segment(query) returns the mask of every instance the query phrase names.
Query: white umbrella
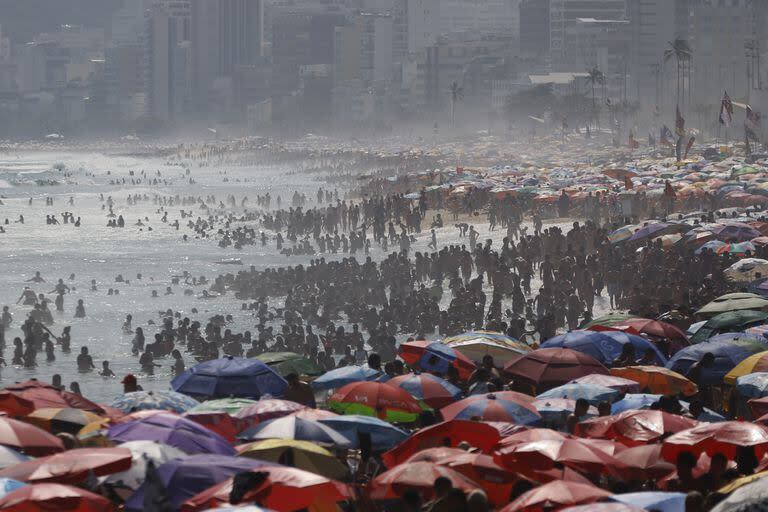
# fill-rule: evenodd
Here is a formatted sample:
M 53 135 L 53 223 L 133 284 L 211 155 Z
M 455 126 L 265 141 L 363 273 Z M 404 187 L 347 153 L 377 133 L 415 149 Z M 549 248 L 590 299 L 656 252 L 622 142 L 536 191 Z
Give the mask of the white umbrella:
M 4 446 L 0 446 L 0 470 L 17 464 L 26 461 L 30 459 L 30 458 L 22 454 L 17 451 L 10 448 Z
M 126 490 L 126 500 L 146 479 L 147 462 L 152 461 L 156 467 L 175 459 L 189 457 L 186 453 L 174 447 L 153 441 L 140 440 L 127 442 L 119 445 L 119 447 L 129 449 L 132 454 L 132 463 L 131 468 L 125 471 L 107 476 L 102 480 L 103 484 L 112 485 L 119 494 L 122 490 Z
M 759 512 L 768 509 L 768 488 L 763 477 L 738 489 L 712 509 L 712 512 Z

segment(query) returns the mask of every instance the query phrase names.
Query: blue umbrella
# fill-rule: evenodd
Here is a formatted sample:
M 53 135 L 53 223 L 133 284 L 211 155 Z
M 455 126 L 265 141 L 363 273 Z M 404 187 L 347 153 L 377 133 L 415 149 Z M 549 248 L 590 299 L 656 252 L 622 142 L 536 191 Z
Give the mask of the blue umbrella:
M 613 495 L 610 499 L 616 501 L 648 510 L 652 510 L 662 512 L 685 512 L 685 502 L 686 494 L 678 492 L 650 492 L 638 492 Z
M 660 232 L 665 230 L 671 226 L 672 224 L 661 222 L 656 223 L 648 224 L 642 227 L 635 232 L 629 239 L 629 241 L 635 241 L 640 240 L 654 236 L 657 236 Z
M 567 398 L 573 400 L 584 398 L 592 405 L 596 405 L 603 401 L 613 402 L 617 400 L 621 394 L 621 392 L 612 388 L 591 384 L 568 383 L 549 390 L 537 396 L 536 400 L 542 400 L 550 398 Z
M 619 331 L 601 331 L 575 330 L 549 339 L 542 344 L 540 348 L 567 348 L 585 353 L 593 357 L 605 365 L 609 365 L 620 356 L 625 345 L 630 344 L 634 347 L 637 361 L 641 359 L 645 352 L 649 350 L 653 352 L 656 364 L 666 364 L 666 359 L 653 343 L 642 337 Z
M 534 406 L 542 417 L 542 425 L 551 428 L 559 428 L 565 426 L 567 419 L 575 410 L 575 401 L 567 399 L 543 399 L 532 402 Z M 590 406 L 588 411 L 584 418 L 589 418 L 597 416 L 598 412 L 595 407 Z
M 239 434 L 237 438 L 241 440 L 252 441 L 270 439 L 289 439 L 313 442 L 319 444 L 343 448 L 349 447 L 351 443 L 348 439 L 330 427 L 317 421 L 305 419 L 294 416 L 288 416 L 264 422 L 249 428 Z
M 332 418 L 322 419 L 319 422 L 330 427 L 351 441 L 353 448 L 359 448 L 359 434 L 366 434 L 370 436 L 373 451 L 385 451 L 393 447 L 409 437 L 408 433 L 396 427 L 389 423 L 374 417 L 355 415 L 346 415 Z
M 171 381 L 171 387 L 176 391 L 193 396 L 200 396 L 210 398 L 235 397 L 258 399 L 262 396 L 268 394 L 274 397 L 282 396 L 287 387 L 287 382 L 269 366 L 256 359 L 246 359 L 230 357 L 226 357 L 201 363 L 189 369 Z
M 22 487 L 26 486 L 27 484 L 13 479 L 7 478 L 0 478 L 0 498 L 11 492 Z
M 195 407 L 200 405 L 200 402 L 184 394 L 171 391 L 137 391 L 124 394 L 113 401 L 110 406 L 126 413 L 143 410 L 157 409 L 158 410 L 167 410 L 181 414 Z
M 218 434 L 189 419 L 170 413 L 160 413 L 148 417 L 111 426 L 108 430 L 108 438 L 119 443 L 142 440 L 160 442 L 179 449 L 189 454 L 205 453 L 210 454 L 234 455 L 235 451 L 229 443 Z
M 315 391 L 328 390 L 338 388 L 350 383 L 373 380 L 382 375 L 379 371 L 372 369 L 367 366 L 345 366 L 327 372 L 313 381 L 311 385 Z
M 739 377 L 736 382 L 736 389 L 741 396 L 747 398 L 759 398 L 768 395 L 768 373 L 764 372 L 758 372 Z
M 183 459 L 175 459 L 159 466 L 156 470 L 158 480 L 162 484 L 174 510 L 179 510 L 184 502 L 200 492 L 239 473 L 251 471 L 261 467 L 273 466 L 276 464 L 243 457 L 204 454 L 191 456 Z M 150 509 L 145 507 L 145 496 L 153 490 L 145 481 L 126 502 L 126 512 L 137 512 Z
M 697 255 L 701 253 L 704 249 L 708 249 L 714 251 L 727 244 L 719 240 L 710 240 L 703 244 L 697 249 L 694 251 Z
M 617 414 L 629 410 L 635 410 L 646 409 L 658 401 L 663 395 L 637 393 L 639 394 L 627 394 L 620 400 L 611 405 L 611 414 Z
M 702 368 L 701 381 L 706 384 L 720 384 L 724 376 L 740 362 L 751 355 L 768 349 L 768 339 L 761 336 L 741 333 L 724 333 L 716 336 L 704 342 L 686 347 L 679 351 L 669 360 L 666 367 L 681 374 L 686 375 L 690 367 L 697 362 L 707 353 L 712 353 L 716 359 L 711 368 Z
M 11 448 L 3 446 L 0 446 L 0 469 L 3 469 L 7 467 L 12 466 L 25 461 L 29 460 L 31 458 Z
M 426 347 L 424 353 L 418 361 L 418 365 L 424 372 L 433 372 L 441 374 L 447 373 L 449 365 L 457 358 L 455 349 L 441 342 L 434 342 Z
M 768 297 L 768 278 L 764 277 L 754 281 L 749 284 L 747 292 L 754 293 L 760 295 L 764 297 Z

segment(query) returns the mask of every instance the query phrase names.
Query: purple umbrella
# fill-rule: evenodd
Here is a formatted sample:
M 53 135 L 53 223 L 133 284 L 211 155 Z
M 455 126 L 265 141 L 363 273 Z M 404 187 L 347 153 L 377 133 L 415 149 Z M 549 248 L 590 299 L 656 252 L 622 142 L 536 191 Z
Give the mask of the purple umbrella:
M 712 232 L 716 234 L 718 239 L 731 242 L 741 242 L 750 240 L 757 237 L 761 236 L 761 233 L 757 230 L 745 224 L 732 223 L 718 226 L 712 229 Z
M 637 230 L 627 241 L 635 241 L 663 234 L 661 232 L 673 225 L 663 222 L 657 222 L 659 223 L 648 224 Z
M 220 435 L 189 419 L 172 414 L 161 413 L 146 418 L 115 425 L 109 428 L 108 433 L 109 438 L 119 443 L 140 440 L 157 441 L 179 449 L 189 454 L 209 454 L 234 455 L 235 451 L 229 443 Z
M 200 454 L 181 459 L 175 459 L 159 466 L 156 471 L 156 475 L 174 509 L 179 510 L 184 502 L 198 493 L 239 473 L 276 464 L 248 458 L 241 458 L 229 456 L 205 454 Z M 145 499 L 153 500 L 151 494 L 157 491 L 144 482 L 126 502 L 126 512 L 138 512 L 144 510 L 151 510 L 151 506 L 146 506 Z

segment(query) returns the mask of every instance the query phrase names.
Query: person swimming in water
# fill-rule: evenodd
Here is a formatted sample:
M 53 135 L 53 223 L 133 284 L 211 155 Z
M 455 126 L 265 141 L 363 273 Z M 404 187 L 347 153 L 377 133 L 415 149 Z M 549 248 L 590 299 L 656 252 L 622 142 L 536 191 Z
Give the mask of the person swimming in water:
M 115 377 L 115 373 L 113 372 L 109 366 L 109 361 L 103 361 L 102 364 L 102 369 L 99 375 L 103 377 Z
M 78 301 L 74 317 L 77 318 L 85 318 L 86 315 L 85 310 L 84 303 L 83 299 L 78 299 Z
M 82 373 L 85 372 L 89 372 L 95 368 L 92 356 L 90 355 L 87 347 L 81 347 L 81 353 L 78 355 L 77 360 L 78 371 Z
M 30 288 L 25 286 L 20 297 L 15 303 L 18 304 L 23 301 L 23 305 L 28 306 L 34 306 L 37 302 L 37 297 L 34 291 Z

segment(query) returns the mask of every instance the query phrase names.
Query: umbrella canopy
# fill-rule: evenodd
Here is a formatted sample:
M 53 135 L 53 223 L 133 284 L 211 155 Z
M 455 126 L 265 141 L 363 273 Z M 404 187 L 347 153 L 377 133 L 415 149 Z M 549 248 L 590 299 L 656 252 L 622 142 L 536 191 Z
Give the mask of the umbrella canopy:
M 615 368 L 611 369 L 611 374 L 620 377 L 637 382 L 641 390 L 648 390 L 654 394 L 668 394 L 672 395 L 683 394 L 690 397 L 698 392 L 698 386 L 682 375 L 664 367 L 648 366 L 628 366 L 630 367 Z
M 191 420 L 175 415 L 167 413 L 162 413 L 141 419 L 110 426 L 108 430 L 108 437 L 117 442 L 123 442 L 144 440 L 161 442 L 180 449 L 189 454 L 207 453 L 225 455 L 234 455 L 235 451 L 223 437 Z
M 735 367 L 724 376 L 723 381 L 724 382 L 729 385 L 734 385 L 739 377 L 742 377 L 751 374 L 761 372 L 768 372 L 768 350 L 751 355 L 740 362 Z
M 350 441 L 330 427 L 316 421 L 303 419 L 292 416 L 288 416 L 267 421 L 243 431 L 238 435 L 238 439 L 250 441 L 270 439 L 290 439 L 315 442 L 319 444 L 341 448 L 349 447 Z
M 620 442 L 627 446 L 633 446 L 655 442 L 665 436 L 695 427 L 698 423 L 696 420 L 668 413 L 658 410 L 637 410 L 633 411 L 627 411 L 611 416 L 588 419 L 578 424 L 578 434 L 584 437 L 610 439 Z
M 269 439 L 238 446 L 239 456 L 287 465 L 329 478 L 340 479 L 345 477 L 349 470 L 332 453 L 312 442 L 287 439 Z
M 374 478 L 370 484 L 368 494 L 372 500 L 389 500 L 399 498 L 407 489 L 416 489 L 426 499 L 431 499 L 434 495 L 434 483 L 436 478 L 443 477 L 448 478 L 454 487 L 468 492 L 481 486 L 457 471 L 446 466 L 426 461 L 420 461 L 400 465 L 388 470 Z
M 467 419 L 478 418 L 483 421 L 508 422 L 525 425 L 537 422 L 541 417 L 538 412 L 532 404 L 532 399 L 526 395 L 511 391 L 492 393 L 484 395 L 473 395 L 445 407 L 440 411 L 443 418 L 447 420 L 456 419 Z
M 367 381 L 371 381 L 381 376 L 381 372 L 370 368 L 367 366 L 346 366 L 329 371 L 312 381 L 311 385 L 314 391 L 328 390 L 339 388 L 351 383 Z
M 371 447 L 373 451 L 384 451 L 390 449 L 408 438 L 408 433 L 384 421 L 374 417 L 355 415 L 345 415 L 319 420 L 319 422 L 332 428 L 350 441 L 352 448 L 359 448 L 361 435 L 370 437 Z
M 232 416 L 247 425 L 254 425 L 266 421 L 290 415 L 308 409 L 303 405 L 292 401 L 277 399 L 263 399 L 244 407 Z
M 696 332 L 691 338 L 691 343 L 699 343 L 705 341 L 715 335 L 725 332 L 735 332 L 742 331 L 751 326 L 761 324 L 768 320 L 768 312 L 747 310 L 731 311 L 715 315 L 706 321 Z
M 28 484 L 22 482 L 8 478 L 0 478 L 0 497 L 4 496 L 9 493 L 24 486 Z
M 255 357 L 274 369 L 279 374 L 284 377 L 293 373 L 298 375 L 317 376 L 324 374 L 323 369 L 315 362 L 296 353 L 290 352 L 266 352 Z
M 199 454 L 184 458 L 171 460 L 156 468 L 156 477 L 163 486 L 169 501 L 175 510 L 179 510 L 184 502 L 199 493 L 239 473 L 251 471 L 272 463 L 245 458 L 221 455 Z M 125 507 L 126 511 L 135 512 L 146 510 L 145 503 L 145 497 L 152 491 L 149 483 L 145 481 L 127 501 Z
M 415 421 L 422 409 L 413 397 L 404 389 L 378 382 L 356 382 L 344 386 L 329 397 L 328 404 L 331 410 L 341 414 L 357 414 L 377 417 L 391 422 L 410 423 Z
M 19 450 L 28 455 L 35 456 L 41 456 L 59 452 L 64 450 L 64 446 L 61 440 L 36 426 L 6 417 L 0 417 L 0 445 Z
M 718 452 L 722 453 L 730 459 L 734 458 L 739 447 L 754 447 L 758 460 L 768 451 L 768 430 L 763 426 L 751 423 L 734 421 L 703 424 L 677 433 L 666 439 L 663 444 L 662 454 L 666 460 L 675 461 L 680 451 L 690 451 L 698 456 L 702 453 L 706 453 L 711 456 Z
M 595 359 L 588 355 L 574 350 L 557 348 L 549 348 L 547 349 L 539 349 L 524 355 L 516 357 L 507 364 L 504 369 L 506 373 L 515 379 L 535 386 L 542 391 L 566 383 L 583 376 L 593 374 L 609 375 L 608 369 Z
M 648 444 L 635 446 L 622 451 L 615 455 L 616 460 L 625 466 L 622 470 L 622 474 L 626 475 L 627 479 L 643 481 L 650 480 L 657 480 L 668 476 L 676 470 L 675 465 L 664 460 L 661 454 L 662 448 L 661 444 Z
M 568 417 L 575 411 L 577 401 L 565 398 L 548 398 L 550 399 L 535 400 L 532 404 L 537 410 L 541 416 L 543 425 L 554 428 L 559 428 L 565 426 Z M 585 417 L 593 417 L 599 415 L 598 411 L 594 406 L 590 406 Z
M 622 393 L 615 389 L 594 384 L 590 384 L 568 383 L 549 390 L 537 396 L 537 400 L 544 400 L 554 398 L 567 398 L 572 400 L 585 399 L 592 405 L 597 405 L 603 401 L 613 402 L 617 400 Z
M 609 497 L 611 493 L 593 485 L 559 480 L 556 480 L 528 491 L 500 511 L 503 512 L 536 512 L 547 509 L 561 509 L 568 506 L 593 503 Z
M 611 405 L 611 414 L 617 414 L 629 410 L 636 410 L 648 408 L 657 402 L 662 395 L 656 394 L 651 394 L 640 393 L 636 394 L 627 394 L 620 400 Z
M 476 368 L 475 363 L 461 352 L 441 342 L 422 340 L 403 343 L 398 347 L 398 355 L 409 365 L 426 371 L 445 374 L 449 366 L 455 367 L 462 379 L 467 379 Z
M 640 391 L 640 386 L 636 381 L 618 376 L 610 375 L 592 374 L 574 380 L 570 383 L 596 385 L 614 389 L 622 393 L 636 393 Z
M 190 413 L 194 413 L 223 412 L 233 416 L 246 407 L 256 404 L 260 402 L 254 400 L 242 398 L 222 398 L 218 399 L 210 400 L 200 403 L 187 411 Z M 291 403 L 295 402 L 287 402 Z
M 697 314 L 701 315 L 710 316 L 730 311 L 745 310 L 762 310 L 768 307 L 768 300 L 758 295 L 750 293 L 729 293 L 715 299 L 697 311 Z
M 514 356 L 530 352 L 531 348 L 523 343 L 499 332 L 487 331 L 480 330 L 478 331 L 472 331 L 447 338 L 442 342 L 457 350 L 475 362 L 481 362 L 484 356 L 488 355 L 492 356 L 497 364 L 504 364 L 510 360 Z
M 636 492 L 613 495 L 610 499 L 624 504 L 636 506 L 645 510 L 652 510 L 660 512 L 680 512 L 685 510 L 685 506 L 686 494 L 678 492 L 655 492 L 647 491 L 645 492 Z
M 768 349 L 768 339 L 745 334 L 731 333 L 721 335 L 708 341 L 687 347 L 676 354 L 668 361 L 667 368 L 682 374 L 687 372 L 689 368 L 706 354 L 711 353 L 715 359 L 711 368 L 702 368 L 701 379 L 704 383 L 716 384 L 720 383 L 728 372 L 732 370 L 736 365 L 751 355 Z
M 113 487 L 119 494 L 121 489 L 125 489 L 129 491 L 136 491 L 146 480 L 146 472 L 150 461 L 158 467 L 172 460 L 186 458 L 187 454 L 180 449 L 152 441 L 132 441 L 118 445 L 118 448 L 129 450 L 131 454 L 131 467 L 124 471 L 114 473 L 104 478 L 104 483 Z
M 768 274 L 768 260 L 756 258 L 743 258 L 730 266 L 724 272 L 727 277 L 738 282 L 750 282 L 761 277 L 766 277 Z M 754 252 L 755 248 L 751 243 L 747 242 L 743 244 L 728 244 L 733 248 L 728 252 L 736 252 L 740 249 L 732 246 L 740 246 L 750 244 L 746 248 Z M 746 252 L 742 250 L 741 253 Z
M 762 372 L 745 375 L 740 377 L 736 380 L 735 385 L 737 391 L 741 397 L 750 398 L 761 398 L 768 395 L 768 372 Z
M 242 503 L 255 503 L 260 506 L 284 512 L 298 511 L 303 509 L 320 510 L 331 510 L 335 503 L 346 500 L 354 496 L 350 489 L 342 483 L 303 470 L 261 462 L 263 465 L 252 471 L 253 482 L 248 482 L 248 474 L 238 474 L 237 478 L 248 485 L 240 501 Z M 182 508 L 183 512 L 192 512 L 228 504 L 233 488 L 234 478 L 230 478 L 203 491 L 186 501 Z
M 673 347 L 688 345 L 688 338 L 682 330 L 669 323 L 657 320 L 642 318 L 631 318 L 614 325 L 616 328 L 628 327 L 633 329 L 640 333 L 648 335 L 657 338 L 664 338 L 669 339 Z
M 729 496 L 712 508 L 710 512 L 758 512 L 765 509 L 768 504 L 768 488 L 763 481 L 757 480 L 737 489 Z
M 622 503 L 591 503 L 593 504 L 571 506 L 560 509 L 560 512 L 643 512 L 645 509 Z
M 450 420 L 418 430 L 400 444 L 382 455 L 382 459 L 387 467 L 392 467 L 405 461 L 414 454 L 424 449 L 438 447 L 445 447 L 446 443 L 455 446 L 464 441 L 486 453 L 492 449 L 501 438 L 498 430 L 489 424 L 475 421 L 457 420 Z
M 257 399 L 263 395 L 280 396 L 284 393 L 287 387 L 287 382 L 271 368 L 259 360 L 226 357 L 201 363 L 189 369 L 171 381 L 171 387 L 176 391 L 192 396 L 213 398 L 226 397 L 240 397 Z
M 0 477 L 13 479 L 24 482 L 35 483 L 51 482 L 75 485 L 85 481 L 91 473 L 96 476 L 103 476 L 126 470 L 131 467 L 131 452 L 123 448 L 81 448 L 27 461 L 0 471 Z
M 53 483 L 40 483 L 42 484 L 27 485 L 11 492 L 0 498 L 0 510 L 17 511 L 36 511 L 99 512 L 109 512 L 114 510 L 112 503 L 103 497 L 79 488 Z
M 0 446 L 0 469 L 3 469 L 25 461 L 29 460 L 29 457 L 20 453 L 14 449 L 3 446 Z
M 495 452 L 494 459 L 503 466 L 511 470 L 519 468 L 525 468 L 537 470 L 549 470 L 561 465 L 571 468 L 581 473 L 594 475 L 607 474 L 615 476 L 615 470 L 617 463 L 613 456 L 591 443 L 581 439 L 567 439 L 559 439 L 543 440 L 504 446 Z
M 623 323 L 635 317 L 633 315 L 622 313 L 611 312 L 605 315 L 595 318 L 590 322 L 586 323 L 583 327 L 583 329 L 590 329 L 596 326 L 611 326 Z
M 23 416 L 32 410 L 19 410 L 15 408 L 32 402 L 33 409 L 48 408 L 72 408 L 81 409 L 101 415 L 106 412 L 103 407 L 86 399 L 78 394 L 72 393 L 37 380 L 30 380 L 7 386 L 0 393 L 0 409 L 11 415 Z
M 200 402 L 184 394 L 172 391 L 137 391 L 124 394 L 113 401 L 110 405 L 115 408 L 125 413 L 133 412 L 143 410 L 165 410 L 175 412 L 180 414 L 200 405 Z
M 588 354 L 605 365 L 610 365 L 620 356 L 625 345 L 631 345 L 634 349 L 637 359 L 642 358 L 646 351 L 651 351 L 654 355 L 656 364 L 664 365 L 667 360 L 654 344 L 645 338 L 619 331 L 605 331 L 575 330 L 552 338 L 546 341 L 541 345 L 541 349 L 554 348 L 567 348 Z
M 418 400 L 423 402 L 428 406 L 434 408 L 441 408 L 457 400 L 462 394 L 462 390 L 445 380 L 430 374 L 412 373 L 395 377 L 386 382 L 387 385 L 394 386 L 401 388 Z
M 79 409 L 67 408 L 43 408 L 30 413 L 25 419 L 25 421 L 53 433 L 66 432 L 74 435 L 87 424 L 102 420 L 103 418 L 93 413 Z

